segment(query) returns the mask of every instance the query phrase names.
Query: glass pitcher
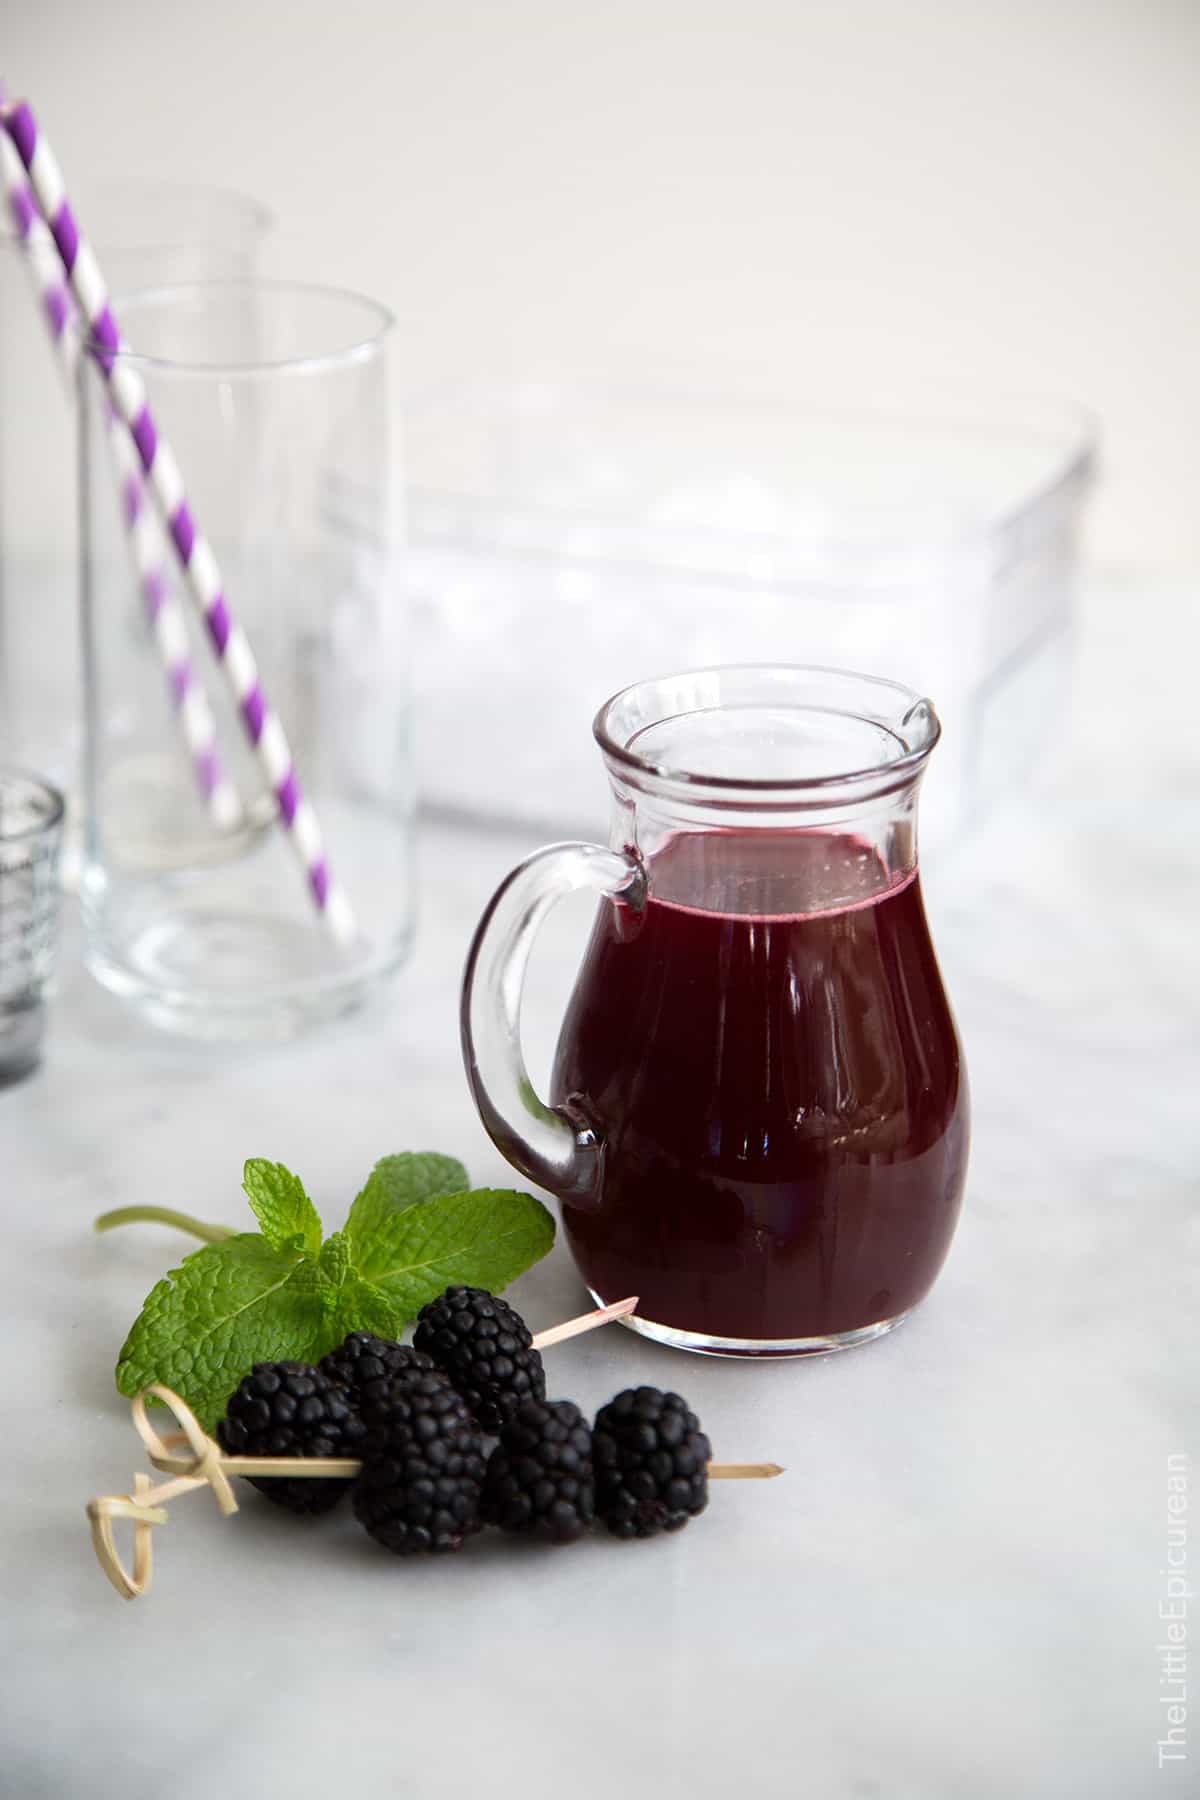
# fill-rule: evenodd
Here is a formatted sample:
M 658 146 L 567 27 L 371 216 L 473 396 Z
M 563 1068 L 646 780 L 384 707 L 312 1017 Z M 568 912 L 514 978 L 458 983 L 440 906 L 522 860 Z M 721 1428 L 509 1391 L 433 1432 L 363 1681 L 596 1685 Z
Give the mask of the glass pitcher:
M 468 1077 L 485 1128 L 510 1163 L 561 1199 L 565 1232 L 582 1275 L 599 1304 L 637 1293 L 636 1330 L 670 1344 L 711 1354 L 785 1356 L 842 1349 L 886 1333 L 926 1296 L 947 1254 L 959 1213 L 968 1151 L 968 1089 L 962 1053 L 925 919 L 917 866 L 917 806 L 921 777 L 941 730 L 930 702 L 892 682 L 822 668 L 762 666 L 703 670 L 635 684 L 604 705 L 593 725 L 614 796 L 610 847 L 561 843 L 536 852 L 502 883 L 475 933 L 464 980 L 461 1029 Z M 521 1057 L 519 1011 L 525 964 L 540 919 L 552 900 L 581 887 L 600 893 L 598 913 L 557 1045 L 549 1105 L 535 1093 Z

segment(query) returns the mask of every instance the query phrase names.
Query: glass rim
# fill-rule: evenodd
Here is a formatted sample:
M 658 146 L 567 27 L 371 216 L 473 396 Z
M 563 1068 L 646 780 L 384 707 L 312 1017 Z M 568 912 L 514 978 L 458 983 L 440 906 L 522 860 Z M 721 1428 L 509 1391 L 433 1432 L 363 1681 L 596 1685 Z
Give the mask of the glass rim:
M 600 707 L 593 720 L 593 735 L 604 757 L 621 770 L 663 785 L 679 786 L 698 795 L 715 791 L 723 795 L 775 797 L 832 794 L 835 790 L 859 787 L 883 780 L 890 786 L 908 781 L 920 771 L 941 737 L 941 724 L 930 700 L 904 684 L 891 679 L 831 665 L 788 663 L 746 663 L 710 665 L 643 679 L 623 687 Z M 902 725 L 917 721 L 925 731 L 922 740 L 895 758 L 813 776 L 724 776 L 670 765 L 630 747 L 612 727 L 618 709 L 640 692 L 665 691 L 678 682 L 722 676 L 729 678 L 762 676 L 772 679 L 826 679 L 847 685 L 853 683 L 895 701 L 890 711 Z M 656 724 L 677 715 L 663 713 Z
M 278 278 L 245 277 L 160 284 L 113 294 L 112 311 L 123 334 L 123 321 L 130 309 L 205 296 L 247 294 L 318 298 L 353 307 L 373 319 L 373 327 L 338 349 L 308 351 L 286 356 L 204 361 L 147 352 L 123 342 L 115 352 L 87 334 L 80 347 L 92 358 L 103 357 L 106 364 L 131 366 L 200 379 L 245 378 L 283 373 L 311 373 L 346 367 L 370 357 L 391 333 L 397 319 L 388 306 L 356 290 L 329 284 Z
M 0 764 L 0 798 L 7 786 L 24 787 L 30 797 L 39 798 L 46 808 L 45 815 L 21 829 L 9 830 L 3 825 L 3 810 L 0 806 L 0 845 L 7 846 L 33 840 L 55 830 L 62 822 L 65 815 L 65 797 L 61 790 L 41 776 L 23 768 Z
M 276 214 L 265 204 L 240 188 L 203 182 L 131 175 L 108 178 L 97 184 L 94 195 L 87 195 L 89 216 L 93 198 L 103 206 L 117 196 L 180 202 L 216 202 L 250 222 L 258 238 L 266 236 L 277 224 Z M 177 232 L 99 233 L 97 239 L 106 254 L 165 253 L 212 248 L 194 234 L 182 229 Z M 0 244 L 21 245 L 21 236 L 6 207 L 0 215 Z

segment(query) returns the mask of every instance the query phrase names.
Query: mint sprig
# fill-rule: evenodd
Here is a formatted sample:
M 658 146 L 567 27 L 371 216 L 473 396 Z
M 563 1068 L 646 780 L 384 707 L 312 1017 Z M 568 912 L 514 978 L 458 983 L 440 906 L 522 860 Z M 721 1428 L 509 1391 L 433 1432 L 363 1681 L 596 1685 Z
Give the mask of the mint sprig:
M 151 1382 L 162 1382 L 180 1393 L 211 1432 L 234 1388 L 255 1362 L 291 1359 L 314 1362 L 355 1329 L 395 1339 L 424 1304 L 459 1282 L 499 1291 L 548 1252 L 554 1242 L 554 1220 L 543 1205 L 527 1193 L 469 1188 L 465 1169 L 451 1157 L 412 1153 L 382 1159 L 352 1205 L 344 1229 L 325 1237 L 319 1216 L 301 1181 L 283 1165 L 255 1158 L 246 1163 L 243 1185 L 262 1230 L 234 1235 L 164 1208 L 126 1208 L 97 1220 L 97 1228 L 151 1218 L 213 1239 L 174 1267 L 151 1291 L 120 1352 L 115 1374 L 119 1391 L 131 1397 Z
M 259 1159 L 249 1159 L 244 1166 L 243 1187 L 260 1226 L 261 1234 L 273 1248 L 282 1249 L 293 1243 L 310 1255 L 319 1253 L 322 1246 L 322 1222 L 301 1181 L 282 1164 Z

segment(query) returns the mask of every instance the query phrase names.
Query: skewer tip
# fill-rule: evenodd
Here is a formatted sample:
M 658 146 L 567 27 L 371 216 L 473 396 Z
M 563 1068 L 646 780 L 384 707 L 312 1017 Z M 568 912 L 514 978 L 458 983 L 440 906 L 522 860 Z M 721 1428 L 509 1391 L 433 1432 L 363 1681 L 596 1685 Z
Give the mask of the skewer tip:
M 630 1296 L 623 1299 L 557 1325 L 535 1335 L 532 1340 L 533 1347 L 539 1350 L 628 1316 L 634 1312 L 638 1304 L 638 1296 Z
M 771 1479 L 782 1475 L 786 1472 L 783 1466 L 773 1462 L 735 1463 L 718 1463 L 714 1462 L 709 1464 L 707 1472 L 710 1479 Z

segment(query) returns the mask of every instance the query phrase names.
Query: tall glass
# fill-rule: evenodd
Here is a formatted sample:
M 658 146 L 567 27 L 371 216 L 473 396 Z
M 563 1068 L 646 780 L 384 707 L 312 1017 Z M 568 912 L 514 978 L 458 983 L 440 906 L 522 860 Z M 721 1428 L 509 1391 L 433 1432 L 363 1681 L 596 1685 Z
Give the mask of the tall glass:
M 0 755 L 42 770 L 62 785 L 75 781 L 82 720 L 76 615 L 77 521 L 77 465 L 73 391 L 63 376 L 6 209 L 0 210 Z M 108 182 L 81 196 L 80 212 L 113 292 L 183 281 L 252 277 L 270 217 L 256 202 L 233 191 L 160 182 Z
M 178 286 L 125 298 L 119 314 L 129 348 L 117 358 L 142 376 L 156 424 L 176 454 L 194 521 L 214 550 L 228 607 L 250 641 L 266 698 L 287 734 L 299 779 L 323 834 L 329 867 L 355 914 L 358 933 L 343 945 L 325 927 L 280 811 L 289 809 L 247 741 L 246 721 L 169 555 L 162 562 L 197 692 L 204 692 L 216 727 L 215 752 L 242 814 L 235 824 L 214 814 L 172 678 L 135 569 L 110 447 L 107 389 L 86 355 L 81 377 L 83 645 L 87 706 L 85 865 L 81 892 L 88 964 L 98 978 L 157 1022 L 200 1036 L 284 1035 L 355 1004 L 402 961 L 410 934 L 412 788 L 408 750 L 408 654 L 403 595 L 389 529 L 387 347 L 391 318 L 379 304 L 352 294 L 296 284 L 234 283 Z
M 784 1356 L 846 1348 L 885 1333 L 925 1297 L 949 1249 L 962 1197 L 968 1142 L 968 1095 L 963 1058 L 926 923 L 917 868 L 917 791 L 940 729 L 930 703 L 896 684 L 838 671 L 767 665 L 706 670 L 635 684 L 602 708 L 594 728 L 613 791 L 611 845 L 559 844 L 537 854 L 507 879 L 484 916 L 469 957 L 461 1015 L 468 1073 L 484 1124 L 509 1161 L 562 1197 L 564 1229 L 582 1274 L 599 1301 L 639 1295 L 633 1327 L 670 1344 L 721 1355 Z M 518 1005 L 529 942 L 548 903 L 576 887 L 600 892 L 596 922 L 559 1039 L 548 1103 L 538 1097 L 521 1062 Z

